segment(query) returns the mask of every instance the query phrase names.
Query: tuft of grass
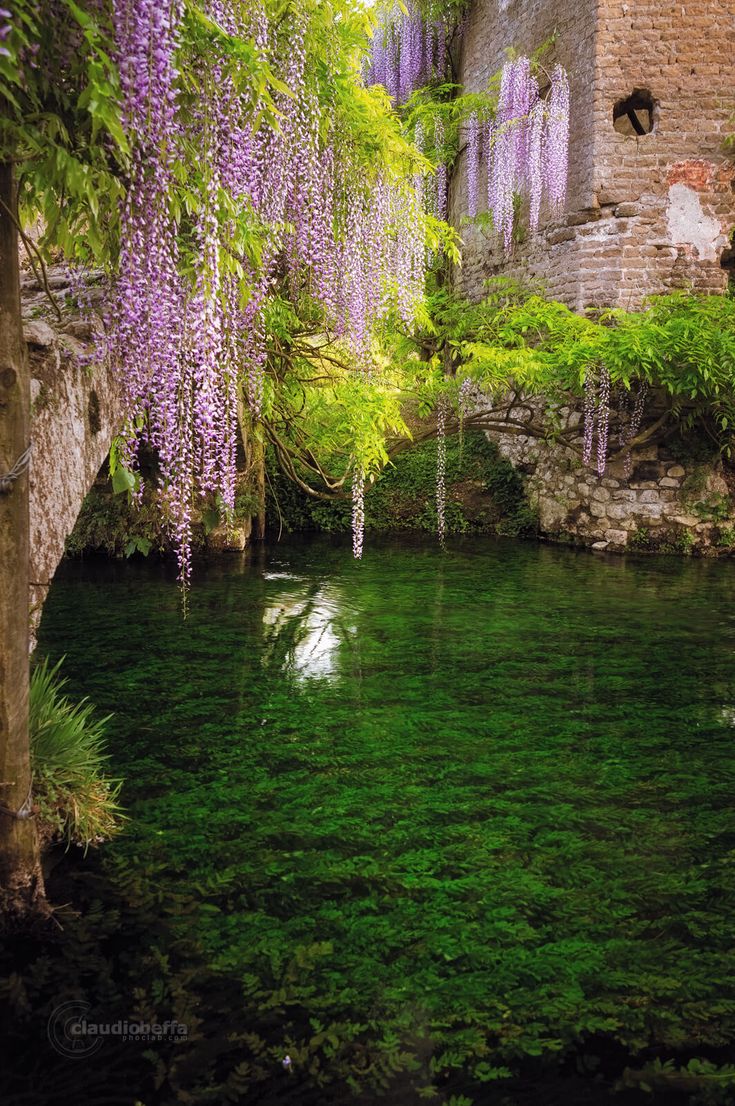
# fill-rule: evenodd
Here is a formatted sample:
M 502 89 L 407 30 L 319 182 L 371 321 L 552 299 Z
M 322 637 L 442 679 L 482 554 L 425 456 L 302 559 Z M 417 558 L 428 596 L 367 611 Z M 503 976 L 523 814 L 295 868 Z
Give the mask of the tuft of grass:
M 75 704 L 62 694 L 67 681 L 59 676 L 61 661 L 51 667 L 45 658 L 31 674 L 29 710 L 34 799 L 38 809 L 40 830 L 44 841 L 62 840 L 82 846 L 84 850 L 111 837 L 120 830 L 124 815 L 118 801 L 122 780 L 109 778 L 106 774 L 108 757 L 105 751 L 105 729 L 110 716 L 95 719 L 93 706 L 85 699 Z

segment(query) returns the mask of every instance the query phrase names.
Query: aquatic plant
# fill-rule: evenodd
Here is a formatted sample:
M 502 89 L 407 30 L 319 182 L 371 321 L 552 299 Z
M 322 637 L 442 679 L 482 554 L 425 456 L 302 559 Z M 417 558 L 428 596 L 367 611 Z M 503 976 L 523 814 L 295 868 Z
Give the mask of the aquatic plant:
M 73 905 L 51 947 L 27 939 L 2 951 L 2 1031 L 12 1063 L 0 1066 L 0 1094 L 12 1105 L 13 1069 L 38 1080 L 19 1102 L 56 1106 L 60 1073 L 68 1102 L 108 1100 L 111 1063 L 115 1063 L 114 1103 L 195 1101 L 344 1106 L 352 1099 L 414 1106 L 434 1098 L 594 1106 L 617 1102 L 614 1086 L 663 1063 L 653 1102 L 732 1104 L 732 1071 L 712 1071 L 680 1084 L 693 1058 L 730 1065 L 735 1028 L 732 702 L 732 627 L 711 613 L 727 607 L 732 588 L 727 566 L 704 575 L 686 562 L 659 569 L 640 560 L 613 574 L 599 561 L 549 547 L 468 540 L 450 560 L 420 542 L 388 542 L 356 572 L 347 538 L 284 543 L 266 555 L 265 571 L 214 570 L 193 596 L 190 627 L 182 627 L 171 581 L 142 565 L 133 591 L 115 568 L 71 567 L 50 598 L 41 645 L 51 652 L 64 646 L 74 694 L 86 688 L 103 708 L 112 709 L 116 770 L 126 775 L 135 817 L 125 835 L 77 871 L 67 868 L 50 893 Z M 106 1021 L 141 1009 L 151 1021 L 176 1017 L 191 1029 L 181 1045 L 106 1042 L 98 1062 L 72 1063 L 41 1047 L 50 1011 L 68 991 L 92 1004 Z M 334 665 L 327 673 L 313 666 L 315 612 Z M 432 500 L 435 442 L 423 452 L 425 497 Z M 286 664 L 294 648 L 310 659 L 304 672 Z M 103 1087 L 81 1092 L 96 1075 Z

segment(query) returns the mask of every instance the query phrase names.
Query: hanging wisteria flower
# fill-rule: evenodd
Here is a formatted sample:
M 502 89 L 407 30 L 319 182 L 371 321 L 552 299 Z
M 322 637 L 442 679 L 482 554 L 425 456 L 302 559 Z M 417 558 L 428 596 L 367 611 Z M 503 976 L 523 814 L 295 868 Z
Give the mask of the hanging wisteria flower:
M 464 434 L 464 420 L 470 405 L 471 399 L 474 389 L 474 384 L 471 378 L 465 377 L 462 381 L 458 394 L 458 414 L 459 430 L 458 434 L 459 440 L 459 450 L 460 460 L 463 454 Z
M 557 209 L 562 209 L 566 199 L 568 168 L 569 120 L 570 100 L 568 78 L 563 68 L 558 64 L 553 71 L 548 106 L 548 115 L 545 158 L 547 191 L 552 205 Z
M 441 114 L 436 114 L 434 129 L 434 143 L 437 161 L 436 176 L 436 196 L 435 213 L 437 218 L 445 219 L 447 214 L 447 190 L 448 182 L 444 148 L 445 136 L 444 124 Z
M 603 364 L 600 368 L 597 401 L 596 417 L 597 421 L 597 470 L 599 477 L 603 476 L 606 468 L 607 460 L 608 438 L 610 411 L 610 375 L 607 366 Z
M 477 115 L 473 113 L 468 122 L 466 151 L 467 163 L 468 215 L 473 218 L 477 215 L 478 207 L 479 174 L 480 170 L 480 127 Z
M 444 545 L 446 534 L 446 435 L 447 403 L 446 396 L 440 395 L 437 405 L 437 458 L 436 483 L 437 530 L 440 543 Z
M 370 60 L 365 69 L 365 84 L 381 83 L 397 103 L 402 104 L 419 88 L 431 81 L 435 76 L 444 77 L 447 63 L 446 24 L 442 21 L 426 21 L 417 6 L 409 2 L 389 9 L 377 25 L 373 35 Z
M 542 99 L 528 58 L 520 57 L 506 63 L 502 71 L 496 119 L 486 131 L 488 206 L 492 214 L 495 232 L 501 237 L 505 251 L 509 252 L 512 244 L 515 216 L 515 195 L 528 196 L 530 230 L 537 231 L 544 195 L 554 211 L 562 208 L 566 196 L 569 128 L 569 87 L 565 71 L 558 65 L 553 70 L 548 100 Z
M 583 460 L 585 465 L 589 465 L 591 461 L 596 423 L 598 384 L 597 374 L 594 366 L 589 365 L 585 371 L 583 416 L 584 420 L 583 445 Z
M 640 429 L 645 406 L 645 402 L 648 391 L 648 385 L 646 381 L 641 381 L 636 394 L 631 415 L 626 434 L 626 444 L 632 442 L 636 437 Z M 624 470 L 626 478 L 630 477 L 632 470 L 632 452 L 629 447 L 625 455 Z
M 425 265 L 420 197 L 371 167 L 359 164 L 350 144 L 338 141 L 337 107 L 319 104 L 307 55 L 305 14 L 297 10 L 271 27 L 262 0 L 246 6 L 233 0 L 207 0 L 206 13 L 228 33 L 252 41 L 288 88 L 274 91 L 277 125 L 257 124 L 258 110 L 243 91 L 225 45 L 214 39 L 199 72 L 198 98 L 189 86 L 180 105 L 176 57 L 182 26 L 185 0 L 112 0 L 124 126 L 132 151 L 129 186 L 121 217 L 120 265 L 111 311 L 110 355 L 123 367 L 129 416 L 123 462 L 135 468 L 138 443 L 144 439 L 159 452 L 162 500 L 178 546 L 182 582 L 190 578 L 192 525 L 204 497 L 213 497 L 228 520 L 234 513 L 239 406 L 242 388 L 253 420 L 259 418 L 264 400 L 267 359 L 265 314 L 273 290 L 282 280 L 295 303 L 304 294 L 318 302 L 327 328 L 341 337 L 358 367 L 370 371 L 372 335 L 380 320 L 394 308 L 410 326 L 423 293 Z M 415 13 L 408 22 L 400 56 L 395 54 L 396 36 L 384 36 L 381 65 L 386 73 L 399 56 L 404 90 L 419 80 L 428 38 Z M 177 151 L 188 142 L 203 150 L 200 182 L 187 182 L 189 196 L 197 193 L 184 222 L 175 203 Z M 262 238 L 258 254 L 232 254 L 238 235 L 238 212 L 247 211 Z
M 365 476 L 363 468 L 357 468 L 353 474 L 352 491 L 352 520 L 353 554 L 356 559 L 362 559 L 364 541 L 365 513 L 364 508 Z
M 4 8 L 0 8 L 0 56 L 11 57 L 11 51 L 2 44 L 8 39 L 13 29 L 12 18 L 12 13 L 8 10 Z

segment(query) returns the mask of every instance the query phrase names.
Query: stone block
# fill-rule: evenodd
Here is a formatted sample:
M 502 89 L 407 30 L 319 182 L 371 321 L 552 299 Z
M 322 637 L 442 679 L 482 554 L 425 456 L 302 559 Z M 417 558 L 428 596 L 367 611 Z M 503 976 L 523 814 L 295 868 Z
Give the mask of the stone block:
M 47 323 L 40 319 L 33 319 L 28 321 L 24 321 L 23 328 L 24 337 L 27 344 L 39 348 L 50 348 L 54 343 L 56 335 L 54 329 Z
M 680 481 L 671 477 L 667 477 L 662 478 L 659 482 L 659 486 L 663 488 L 680 488 Z
M 592 490 L 591 497 L 594 500 L 604 502 L 609 501 L 611 497 L 610 491 L 604 487 L 597 487 Z
M 652 487 L 651 483 L 659 480 L 661 476 L 661 470 L 659 464 L 656 460 L 648 460 L 640 462 L 634 466 L 631 476 L 631 482 L 644 488 L 647 484 Z
M 679 480 L 684 477 L 686 473 L 684 467 L 678 464 L 677 464 L 667 468 L 667 476 Z
M 606 540 L 615 545 L 624 546 L 627 544 L 628 536 L 628 532 L 624 530 L 614 529 L 608 529 L 605 533 Z
M 612 493 L 612 500 L 618 502 L 623 502 L 634 503 L 640 498 L 642 493 L 638 493 L 632 489 L 620 489 Z
M 658 503 L 638 503 L 633 509 L 634 514 L 645 519 L 658 518 L 663 514 L 663 506 Z
M 637 497 L 637 501 L 642 504 L 660 503 L 661 497 L 658 491 L 654 489 L 647 489 L 638 493 Z

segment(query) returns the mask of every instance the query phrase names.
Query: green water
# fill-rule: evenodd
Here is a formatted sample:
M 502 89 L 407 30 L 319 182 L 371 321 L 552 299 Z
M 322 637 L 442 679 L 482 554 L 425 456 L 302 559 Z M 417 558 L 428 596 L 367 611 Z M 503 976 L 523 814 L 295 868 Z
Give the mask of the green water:
M 457 541 L 446 555 L 431 543 L 369 542 L 360 565 L 342 540 L 289 541 L 199 571 L 185 623 L 173 574 L 156 563 L 67 563 L 59 572 L 43 616 L 41 651 L 65 658 L 71 691 L 116 714 L 110 730 L 114 769 L 124 776 L 130 827 L 105 855 L 161 887 L 184 888 L 197 907 L 185 926 L 203 946 L 209 966 L 235 982 L 252 1039 L 239 1045 L 249 1101 L 349 1102 L 348 1080 L 373 1102 L 384 1092 L 403 1105 L 420 1087 L 438 1087 L 441 1101 L 515 1102 L 513 1087 L 600 1078 L 597 1103 L 627 1065 L 708 1056 L 722 1064 L 735 1029 L 735 815 L 731 801 L 735 776 L 735 568 L 730 564 L 661 559 L 603 559 L 558 549 L 483 539 Z M 660 1089 L 655 1102 L 690 1101 Z M 571 1101 L 548 1092 L 533 1102 Z M 285 1052 L 294 1060 L 290 1074 L 279 1066 Z

